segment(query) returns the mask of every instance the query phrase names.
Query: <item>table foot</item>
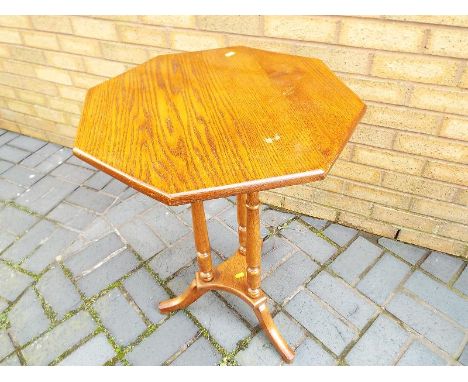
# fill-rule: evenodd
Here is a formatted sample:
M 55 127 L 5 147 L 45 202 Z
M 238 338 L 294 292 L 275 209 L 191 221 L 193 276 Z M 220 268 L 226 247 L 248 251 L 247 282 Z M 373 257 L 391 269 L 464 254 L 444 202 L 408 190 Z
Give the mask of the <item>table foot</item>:
M 254 312 L 262 328 L 270 341 L 274 346 L 285 362 L 290 363 L 292 362 L 295 356 L 295 353 L 282 336 L 273 320 L 265 301 L 254 308 Z
M 197 288 L 196 280 L 193 280 L 189 287 L 180 295 L 170 299 L 163 301 L 159 303 L 159 308 L 160 312 L 164 314 L 169 313 L 173 311 L 185 308 L 195 301 L 207 291 Z
M 196 272 L 195 278 L 187 289 L 180 295 L 174 298 L 164 301 L 159 304 L 159 308 L 162 313 L 168 313 L 178 309 L 184 309 L 200 297 L 209 290 L 222 290 L 234 294 L 246 302 L 253 310 L 262 328 L 269 339 L 285 362 L 291 363 L 295 355 L 294 351 L 290 347 L 283 338 L 274 322 L 267 306 L 267 297 L 260 288 L 258 297 L 251 297 L 247 283 L 246 258 L 243 254 L 237 251 L 234 255 L 216 267 L 213 271 L 213 279 L 209 281 L 202 280 L 200 272 Z

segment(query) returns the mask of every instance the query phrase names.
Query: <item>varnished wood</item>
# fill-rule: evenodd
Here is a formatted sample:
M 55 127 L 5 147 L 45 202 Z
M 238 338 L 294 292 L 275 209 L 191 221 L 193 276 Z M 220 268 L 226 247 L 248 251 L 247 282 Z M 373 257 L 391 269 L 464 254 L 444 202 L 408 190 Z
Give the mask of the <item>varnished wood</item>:
M 280 334 L 267 308 L 267 299 L 260 287 L 261 249 L 258 191 L 323 179 L 339 155 L 365 110 L 363 102 L 333 74 L 320 60 L 276 53 L 239 46 L 198 52 L 159 56 L 89 90 L 87 94 L 73 152 L 77 156 L 145 194 L 170 205 L 192 203 L 192 216 L 199 271 L 186 291 L 179 296 L 160 303 L 158 308 L 165 313 L 186 307 L 210 290 L 222 290 L 235 294 L 250 305 L 268 337 L 286 362 L 291 362 L 295 354 Z M 230 258 L 213 269 L 203 200 L 238 194 L 239 250 Z
M 238 46 L 212 50 L 159 56 L 89 90 L 87 94 L 74 148 L 75 155 L 144 193 L 167 204 L 173 205 L 273 188 L 323 179 L 343 148 L 364 111 L 365 106 L 358 97 L 337 78 L 320 60 L 276 53 Z
M 246 198 L 246 194 L 238 194 L 237 197 L 237 217 L 238 227 L 239 245 L 239 249 L 240 254 L 245 255 L 246 253 L 246 248 L 247 230 L 246 225 L 247 219 Z
M 197 252 L 197 260 L 200 270 L 200 276 L 205 281 L 210 281 L 213 277 L 211 251 L 208 234 L 204 209 L 202 201 L 192 202 L 192 218 L 194 234 L 195 244 Z
M 258 192 L 248 193 L 246 198 L 247 220 L 247 233 L 246 252 L 247 274 L 247 278 L 248 294 L 253 298 L 260 296 L 260 282 L 261 278 L 260 272 L 261 250 L 260 228 L 259 209 L 259 205 L 260 205 Z
M 247 285 L 246 270 L 247 266 L 246 257 L 237 251 L 234 255 L 214 269 L 214 276 L 212 281 L 207 282 L 202 279 L 199 272 L 196 273 L 195 278 L 186 290 L 180 295 L 176 297 L 160 303 L 159 308 L 162 313 L 169 313 L 176 310 L 185 308 L 208 291 L 213 290 L 222 290 L 233 294 L 239 297 L 249 305 L 253 310 L 262 328 L 271 342 L 285 361 L 290 363 L 294 357 L 294 352 L 283 338 L 272 318 L 267 306 L 267 299 L 263 291 L 260 290 L 258 296 L 254 298 L 250 296 Z

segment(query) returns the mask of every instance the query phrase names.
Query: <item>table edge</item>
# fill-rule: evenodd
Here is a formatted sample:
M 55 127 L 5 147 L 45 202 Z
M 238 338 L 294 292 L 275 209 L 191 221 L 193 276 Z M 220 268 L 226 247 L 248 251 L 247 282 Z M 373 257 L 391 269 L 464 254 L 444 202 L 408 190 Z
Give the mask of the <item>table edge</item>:
M 82 150 L 77 147 L 73 147 L 73 154 L 80 159 L 115 178 L 133 188 L 167 205 L 171 206 L 224 197 L 232 196 L 237 194 L 268 190 L 276 188 L 300 184 L 324 179 L 326 175 L 326 171 L 320 169 L 257 180 L 255 180 L 221 186 L 206 188 L 171 194 L 165 192 L 152 186 L 109 165 Z

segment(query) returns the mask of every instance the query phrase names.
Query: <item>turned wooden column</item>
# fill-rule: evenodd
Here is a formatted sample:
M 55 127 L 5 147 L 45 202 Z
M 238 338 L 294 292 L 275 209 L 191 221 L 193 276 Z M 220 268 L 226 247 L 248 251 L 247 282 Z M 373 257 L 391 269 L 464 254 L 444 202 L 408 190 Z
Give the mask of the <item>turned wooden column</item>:
M 200 275 L 203 281 L 211 281 L 213 278 L 213 274 L 211 252 L 205 215 L 203 204 L 200 200 L 192 203 L 192 218 L 195 242 L 197 254 L 197 260 L 200 270 Z
M 247 231 L 246 252 L 247 274 L 247 279 L 248 293 L 250 297 L 255 298 L 260 295 L 260 279 L 261 281 L 260 273 L 261 251 L 259 207 L 260 204 L 258 192 L 247 193 L 246 203 L 247 215 Z
M 246 199 L 247 195 L 245 194 L 241 194 L 237 196 L 237 217 L 238 225 L 239 247 L 239 253 L 245 256 L 246 252 L 247 228 L 246 229 L 247 219 Z

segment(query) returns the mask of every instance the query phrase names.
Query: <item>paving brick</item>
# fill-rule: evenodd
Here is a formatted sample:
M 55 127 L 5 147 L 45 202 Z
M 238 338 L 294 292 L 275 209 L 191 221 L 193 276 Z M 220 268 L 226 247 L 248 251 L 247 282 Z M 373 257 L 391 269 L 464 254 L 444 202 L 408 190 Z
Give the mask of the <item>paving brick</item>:
M 30 187 L 31 185 L 35 183 L 42 178 L 45 174 L 35 170 L 31 169 L 19 165 L 15 165 L 17 166 L 12 167 L 8 170 L 2 174 L 2 177 L 8 179 L 16 184 L 20 186 L 26 187 Z
M 98 217 L 88 225 L 82 232 L 82 237 L 86 240 L 91 241 L 96 240 L 103 237 L 108 234 L 114 231 L 112 226 L 108 222 L 108 221 L 101 217 Z
M 4 145 L 0 147 L 0 159 L 1 159 L 15 163 L 19 163 L 20 162 L 28 156 L 31 155 L 29 151 L 22 150 L 18 148 L 12 146 L 6 145 Z
M 102 297 L 98 299 L 94 305 L 94 307 L 104 325 L 115 339 L 118 344 L 125 346 L 136 340 L 137 337 L 146 329 L 146 325 L 135 309 L 125 298 L 118 289 L 114 288 Z
M 308 289 L 330 305 L 334 309 L 361 330 L 376 312 L 376 307 L 365 299 L 341 280 L 332 276 L 324 271 L 321 271 L 308 285 Z
M 1 362 L 0 363 L 1 366 L 21 366 L 21 363 L 17 355 L 15 354 L 13 354 Z
M 358 231 L 354 229 L 337 224 L 332 224 L 323 231 L 325 235 L 339 245 L 344 246 L 350 242 L 356 235 Z
M 463 260 L 443 253 L 433 251 L 426 260 L 422 263 L 421 268 L 431 273 L 438 278 L 445 282 L 451 281 L 450 280 L 460 268 L 463 264 Z
M 468 366 L 468 344 L 466 345 L 465 345 L 464 349 L 458 360 L 463 365 Z
M 78 276 L 84 272 L 89 270 L 102 261 L 111 254 L 121 249 L 125 246 L 119 237 L 115 233 L 111 233 L 97 241 L 93 242 L 88 246 L 79 252 L 73 255 L 69 258 L 65 260 L 65 264 L 75 276 Z
M 441 357 L 433 352 L 419 341 L 414 341 L 399 360 L 397 365 L 402 366 L 440 366 L 447 365 L 447 362 Z
M 335 247 L 323 239 L 319 237 L 302 224 L 296 221 L 294 221 L 281 231 L 281 235 L 285 237 L 303 250 L 303 251 L 314 259 L 322 263 L 326 262 L 336 251 Z
M 409 334 L 402 329 L 396 322 L 385 316 L 379 316 L 361 338 L 354 346 L 346 357 L 346 361 L 351 365 L 374 365 L 378 366 L 394 364 L 398 353 L 409 337 Z
M 263 290 L 277 302 L 282 303 L 287 298 L 291 296 L 301 285 L 305 283 L 318 268 L 318 265 L 302 252 L 298 251 L 293 254 L 287 261 L 282 264 L 269 276 L 263 280 Z
M 67 163 L 79 166 L 90 169 L 91 170 L 96 170 L 95 167 L 82 160 L 77 157 L 72 155 L 66 161 Z
M 195 315 L 200 322 L 210 333 L 219 344 L 229 352 L 234 350 L 238 341 L 248 336 L 251 332 L 247 327 L 232 310 L 227 307 L 221 300 L 212 293 L 208 292 L 198 300 L 190 305 L 188 309 Z
M 9 142 L 19 136 L 20 135 L 14 132 L 8 131 L 7 132 L 2 134 L 0 137 L 0 146 L 5 144 L 5 143 Z
M 357 285 L 357 289 L 377 303 L 383 305 L 384 303 L 390 295 L 410 271 L 410 267 L 406 264 L 392 256 L 388 254 L 384 254 L 372 268 Z
M 166 208 L 175 213 L 178 218 L 185 223 L 188 227 L 192 227 L 192 218 L 191 209 L 190 207 L 183 210 L 179 211 L 173 208 L 180 206 L 167 206 Z M 206 217 L 207 222 L 212 218 L 207 216 Z M 229 211 L 229 210 L 230 209 L 226 210 Z
M 127 360 L 134 365 L 161 365 L 179 350 L 184 347 L 187 342 L 194 337 L 197 332 L 197 328 L 182 312 L 178 312 L 172 317 L 161 325 L 156 331 L 146 338 L 130 352 L 126 356 Z
M 191 231 L 175 214 L 171 213 L 168 209 L 158 206 L 144 215 L 144 220 L 148 226 L 152 228 L 165 243 L 172 244 Z
M 15 240 L 16 236 L 13 234 L 6 232 L 0 232 L 0 253 L 5 249 L 11 245 Z
M 128 187 L 124 190 L 124 191 L 119 194 L 118 195 L 119 200 L 125 200 L 131 197 L 136 194 L 137 194 L 137 191 L 135 189 Z
M 414 265 L 418 262 L 427 251 L 426 249 L 393 240 L 387 238 L 379 238 L 378 243 L 382 246 L 388 249 L 405 260 Z
M 296 250 L 289 242 L 278 236 L 271 236 L 263 242 L 262 251 L 262 260 L 261 269 L 262 277 L 268 274 L 280 264 L 285 257 L 290 254 L 296 251 Z
M 10 162 L 4 160 L 0 160 L 0 174 L 4 173 L 7 170 L 13 166 L 14 166 L 14 164 Z
M 382 251 L 381 249 L 362 237 L 358 237 L 330 266 L 332 270 L 341 276 L 349 283 L 353 285 L 356 283 L 361 273 L 375 261 Z
M 463 331 L 448 321 L 439 314 L 424 306 L 404 294 L 397 294 L 390 302 L 387 307 L 388 310 L 408 325 L 445 351 L 451 354 L 457 351 L 460 346 L 464 336 Z
M 148 259 L 162 250 L 166 247 L 159 237 L 140 219 L 134 219 L 119 228 L 119 232 L 123 237 L 132 247 L 137 253 L 145 259 Z
M 66 200 L 71 203 L 75 204 L 82 207 L 88 208 L 99 213 L 103 213 L 114 202 L 114 198 L 105 194 L 96 192 L 96 191 L 82 187 L 80 187 L 73 192 Z
M 75 166 L 67 163 L 63 163 L 55 168 L 50 174 L 59 178 L 61 178 L 75 184 L 81 184 L 94 174 L 94 171 L 79 166 Z
M 16 138 L 10 141 L 9 140 L 9 145 L 14 146 L 21 149 L 32 152 L 35 152 L 48 143 L 46 142 L 32 137 L 21 135 Z
M 4 330 L 0 330 L 0 359 L 4 358 L 9 354 L 14 351 L 14 347 L 6 331 Z
M 233 205 L 224 198 L 217 198 L 219 199 L 214 199 L 206 201 L 203 203 L 205 211 L 206 217 L 209 218 L 218 214 L 227 208 L 232 206 Z
M 79 294 L 72 283 L 64 274 L 61 268 L 57 266 L 57 267 L 51 269 L 42 276 L 38 282 L 36 287 L 45 300 L 52 308 L 55 313 L 56 313 L 59 320 L 63 318 L 66 313 L 77 308 L 81 303 L 80 295 Z
M 291 366 L 332 366 L 336 365 L 336 360 L 328 353 L 318 344 L 310 338 L 306 338 L 304 342 L 296 349 L 296 356 Z
M 181 205 L 171 206 L 167 206 L 168 209 L 175 213 L 179 215 L 184 212 L 188 210 L 191 211 L 191 205 L 189 204 L 183 204 Z M 204 206 L 205 208 L 205 205 Z M 208 220 L 208 217 L 207 218 Z
M 11 268 L 5 264 L 0 262 L 0 295 L 4 298 L 10 301 L 14 301 L 33 281 L 31 277 L 23 273 L 17 271 Z
M 10 325 L 9 331 L 15 340 L 17 342 L 22 346 L 33 338 L 37 336 L 48 328 L 50 324 L 50 320 L 46 316 L 39 300 L 32 288 L 29 288 L 21 297 L 8 314 Z
M 220 355 L 210 342 L 204 337 L 200 337 L 185 351 L 178 357 L 177 356 L 176 360 L 170 364 L 176 366 L 211 366 L 219 364 L 221 357 Z
M 60 366 L 96 366 L 103 365 L 115 356 L 114 350 L 107 340 L 104 334 L 101 333 L 81 346 L 58 364 Z
M 151 200 L 143 196 L 142 194 L 138 194 L 112 207 L 107 214 L 107 218 L 113 225 L 117 227 L 127 222 L 132 219 L 137 215 L 143 212 L 148 209 L 154 205 L 154 201 Z
M 109 194 L 116 196 L 118 196 L 127 190 L 128 186 L 125 184 L 121 182 L 116 179 L 113 179 L 101 190 Z
M 151 260 L 149 264 L 154 271 L 162 278 L 164 279 L 168 277 L 184 266 L 189 264 L 196 256 L 195 246 L 192 238 L 187 237 L 179 241 L 170 247 L 167 248 L 158 254 Z
M 22 165 L 33 168 L 39 165 L 39 164 L 58 151 L 61 147 L 53 143 L 48 143 L 40 149 L 36 151 L 29 156 L 21 162 Z
M 286 306 L 286 310 L 298 321 L 327 347 L 336 354 L 339 355 L 350 342 L 357 337 L 357 333 L 355 332 L 327 309 L 310 292 L 303 290 L 296 295 Z
M 211 248 L 216 251 L 224 257 L 227 258 L 236 252 L 238 248 L 238 237 L 236 233 L 221 223 L 216 219 L 211 219 L 207 225 Z
M 35 273 L 41 273 L 48 265 L 54 261 L 56 257 L 63 253 L 66 248 L 71 245 L 78 234 L 75 232 L 62 228 L 57 228 L 45 242 L 41 241 L 42 245 L 35 250 L 21 265 L 25 269 Z
M 456 282 L 454 283 L 454 287 L 461 291 L 466 295 L 468 295 L 468 266 L 466 266 L 464 270 L 461 274 Z
M 76 186 L 68 182 L 47 175 L 36 183 L 18 198 L 16 200 L 17 203 L 37 213 L 45 215 L 64 199 L 69 194 L 76 188 Z
M 137 267 L 138 262 L 134 255 L 129 250 L 124 250 L 101 265 L 90 273 L 79 279 L 77 282 L 80 289 L 86 296 L 90 297 L 106 287 L 108 285 L 116 281 Z
M 0 313 L 4 311 L 9 305 L 7 301 L 2 298 L 0 298 Z
M 88 226 L 96 217 L 96 214 L 90 211 L 74 205 L 64 202 L 62 202 L 47 215 L 47 217 L 60 223 L 64 225 L 78 230 L 82 230 Z
M 217 216 L 218 219 L 224 223 L 236 233 L 238 229 L 237 214 L 237 207 L 231 204 L 231 206 L 226 209 Z M 187 209 L 181 216 L 184 221 L 191 226 L 192 225 L 191 216 L 191 211 Z M 260 220 L 260 235 L 262 238 L 266 236 L 270 233 L 264 224 L 264 220 Z M 260 217 L 262 218 L 264 212 L 260 212 Z
M 246 349 L 239 352 L 236 357 L 240 365 L 252 366 L 257 365 L 279 365 L 283 362 L 282 359 L 269 340 L 263 331 L 259 331 L 253 338 Z M 305 335 L 305 330 L 284 313 L 280 312 L 274 317 L 274 321 L 284 338 L 291 347 L 295 348 L 303 339 Z
M 15 199 L 22 194 L 25 190 L 25 188 L 4 179 L 0 179 L 0 200 L 13 200 Z
M 462 326 L 468 328 L 468 300 L 465 299 L 459 296 L 446 287 L 445 285 L 435 281 L 421 272 L 418 271 L 411 275 L 411 276 L 404 285 L 406 289 L 410 290 L 436 309 L 444 313 L 456 321 Z
M 158 284 L 156 282 L 148 272 L 148 271 L 143 268 L 134 273 L 123 282 L 124 287 L 134 301 L 143 312 L 148 319 L 154 323 L 158 323 L 168 316 L 159 312 L 158 303 L 169 298 L 169 296 L 165 290 Z
M 113 178 L 109 175 L 101 171 L 98 171 L 88 179 L 84 182 L 84 185 L 91 188 L 98 190 L 100 190 L 108 184 Z
M 67 148 L 59 148 L 56 152 L 51 155 L 47 157 L 35 167 L 39 171 L 48 172 L 52 170 L 64 162 L 68 158 L 71 156 L 71 150 Z M 24 162 L 21 163 L 24 164 Z
M 95 323 L 87 312 L 81 311 L 42 336 L 22 350 L 23 355 L 28 365 L 46 365 L 62 354 L 68 349 L 93 332 L 97 328 Z
M 38 218 L 26 212 L 16 208 L 7 205 L 4 209 L 0 211 L 0 231 L 6 231 L 18 236 L 22 235 L 23 233 L 35 223 L 37 222 Z
M 282 212 L 277 210 L 271 209 L 265 209 L 260 215 L 261 222 L 267 227 L 277 227 L 281 225 L 294 217 L 294 215 L 290 213 Z

